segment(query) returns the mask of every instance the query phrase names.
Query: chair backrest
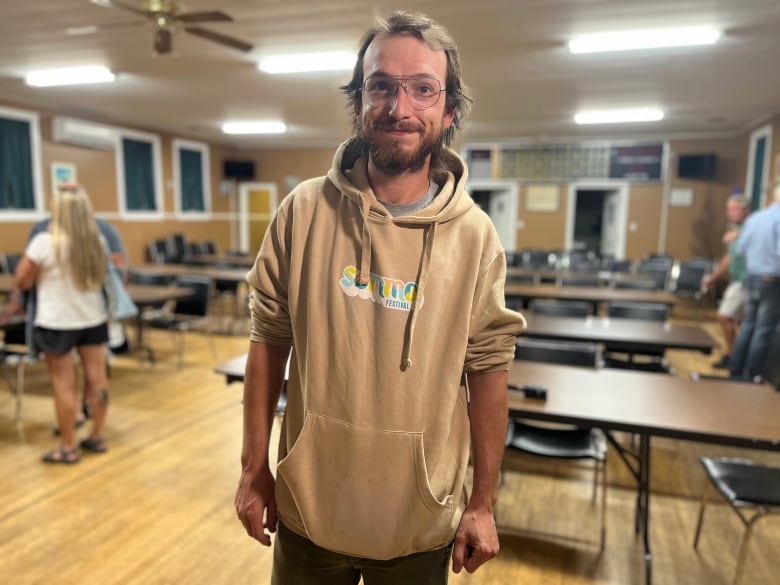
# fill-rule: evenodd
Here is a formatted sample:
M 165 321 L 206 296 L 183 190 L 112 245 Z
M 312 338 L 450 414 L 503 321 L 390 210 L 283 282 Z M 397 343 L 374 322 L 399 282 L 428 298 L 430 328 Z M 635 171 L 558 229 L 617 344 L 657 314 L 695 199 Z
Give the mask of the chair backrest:
M 3 273 L 12 274 L 14 273 L 19 262 L 21 260 L 22 254 L 13 253 L 9 254 L 5 253 L 6 254 L 0 254 L 0 267 Z
M 179 233 L 176 233 L 169 235 L 166 241 L 167 245 L 167 254 L 169 262 L 181 262 L 185 257 L 187 253 L 187 244 L 185 236 Z
M 539 269 L 552 267 L 550 260 L 551 253 L 541 250 L 526 250 L 522 252 L 522 266 L 530 268 L 539 268 Z
M 216 244 L 212 241 L 206 241 L 199 244 L 200 250 L 200 254 L 207 255 L 217 255 L 217 248 Z
M 623 289 L 657 290 L 661 288 L 655 279 L 647 280 L 642 280 L 630 278 L 620 279 L 622 278 L 616 278 L 612 280 L 614 288 Z
M 506 277 L 506 282 L 510 283 L 533 284 L 537 284 L 541 281 L 539 275 L 533 274 L 514 274 L 508 273 Z
M 600 344 L 588 342 L 568 342 L 518 337 L 516 341 L 515 360 L 533 361 L 596 368 L 602 364 L 602 348 Z
M 177 300 L 173 312 L 178 315 L 197 316 L 204 317 L 208 315 L 210 300 L 212 296 L 213 282 L 211 278 L 192 276 L 185 276 L 183 275 L 177 278 L 177 285 L 183 287 L 189 288 L 193 291 L 191 295 Z
M 650 260 L 651 261 L 643 261 L 639 266 L 637 272 L 640 274 L 644 274 L 652 277 L 656 282 L 659 289 L 665 289 L 668 283 L 671 268 L 671 264 L 667 264 L 666 262 L 658 262 Z
M 155 263 L 165 263 L 168 255 L 167 244 L 163 238 L 150 241 L 147 245 L 147 249 L 150 262 Z
M 535 314 L 556 316 L 585 317 L 594 313 L 592 304 L 585 301 L 552 300 L 546 299 L 534 299 L 529 302 L 529 310 Z
M 696 293 L 702 289 L 701 282 L 703 278 L 709 271 L 708 265 L 703 263 L 695 262 L 685 262 L 679 264 L 673 272 L 677 274 L 674 279 L 673 290 L 676 292 L 683 292 Z
M 622 302 L 615 301 L 607 304 L 607 315 L 612 318 L 626 318 L 647 320 L 663 322 L 667 320 L 669 309 L 667 305 L 662 303 Z
M 171 284 L 175 281 L 175 277 L 171 275 L 130 270 L 128 279 L 131 283 L 147 285 L 153 285 L 166 286 Z
M 581 273 L 598 273 L 601 269 L 601 261 L 598 259 L 592 258 L 572 257 L 569 262 L 568 266 L 568 270 Z
M 619 260 L 612 258 L 607 258 L 602 260 L 602 269 L 612 272 L 626 273 L 630 273 L 632 268 L 632 260 Z
M 600 280 L 598 274 L 594 273 L 590 274 L 563 274 L 558 280 L 559 285 L 564 286 L 572 286 L 595 287 L 600 285 Z

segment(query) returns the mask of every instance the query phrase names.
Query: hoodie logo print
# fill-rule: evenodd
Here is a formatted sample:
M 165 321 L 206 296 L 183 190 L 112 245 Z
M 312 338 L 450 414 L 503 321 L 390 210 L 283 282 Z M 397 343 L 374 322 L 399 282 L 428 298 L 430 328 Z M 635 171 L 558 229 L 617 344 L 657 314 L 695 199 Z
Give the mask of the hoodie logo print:
M 368 285 L 360 286 L 356 280 L 358 272 L 357 267 L 349 265 L 344 268 L 339 284 L 345 295 L 375 302 L 386 308 L 409 312 L 417 295 L 417 283 L 412 281 L 408 282 L 371 273 Z M 422 307 L 422 298 L 417 308 Z

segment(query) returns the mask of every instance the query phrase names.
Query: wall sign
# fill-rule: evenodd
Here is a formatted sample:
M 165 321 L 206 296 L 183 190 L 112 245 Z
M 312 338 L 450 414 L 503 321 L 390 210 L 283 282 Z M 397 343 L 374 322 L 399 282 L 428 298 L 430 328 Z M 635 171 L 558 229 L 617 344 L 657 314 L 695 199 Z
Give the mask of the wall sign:
M 645 181 L 660 181 L 662 173 L 663 151 L 663 144 L 648 144 L 650 145 L 610 147 L 609 178 Z

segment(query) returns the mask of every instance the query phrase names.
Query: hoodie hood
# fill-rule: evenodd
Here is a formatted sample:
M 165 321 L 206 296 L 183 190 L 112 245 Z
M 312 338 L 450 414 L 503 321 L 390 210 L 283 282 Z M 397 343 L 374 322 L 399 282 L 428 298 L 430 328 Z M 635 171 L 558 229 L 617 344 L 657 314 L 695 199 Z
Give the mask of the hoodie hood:
M 402 358 L 402 368 L 412 367 L 411 353 L 415 327 L 419 310 L 418 304 L 424 297 L 425 284 L 427 280 L 437 225 L 451 221 L 463 215 L 475 205 L 472 199 L 464 190 L 469 172 L 460 157 L 449 148 L 444 148 L 441 154 L 441 164 L 430 172 L 430 179 L 440 186 L 439 192 L 430 205 L 411 216 L 393 217 L 377 199 L 370 185 L 367 172 L 368 155 L 361 140 L 354 137 L 341 145 L 334 157 L 333 165 L 327 176 L 328 180 L 361 210 L 362 225 L 361 230 L 362 235 L 360 261 L 357 279 L 360 286 L 368 286 L 371 270 L 371 240 L 370 225 L 372 221 L 390 221 L 399 227 L 425 230 L 423 250 L 420 259 L 417 278 L 417 295 L 409 314 Z
M 369 211 L 368 217 L 390 219 L 399 226 L 414 226 L 451 221 L 467 211 L 475 204 L 465 191 L 465 186 L 468 176 L 468 171 L 462 160 L 453 150 L 446 148 L 441 153 L 441 163 L 439 168 L 431 169 L 431 180 L 440 185 L 439 193 L 430 206 L 411 216 L 394 218 L 376 198 L 370 185 L 367 174 L 368 155 L 361 140 L 352 138 L 341 145 L 335 155 L 332 167 L 326 176 L 337 188 L 361 208 L 368 207 Z

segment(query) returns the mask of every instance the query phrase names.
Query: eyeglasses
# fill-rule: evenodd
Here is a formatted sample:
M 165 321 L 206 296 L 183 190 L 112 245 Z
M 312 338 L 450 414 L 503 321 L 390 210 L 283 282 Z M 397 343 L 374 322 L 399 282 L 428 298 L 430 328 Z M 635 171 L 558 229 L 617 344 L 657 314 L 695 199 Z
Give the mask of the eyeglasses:
M 374 107 L 385 106 L 389 101 L 397 96 L 399 86 L 403 88 L 413 105 L 419 109 L 426 109 L 432 107 L 438 103 L 441 93 L 447 90 L 441 88 L 441 84 L 435 77 L 427 75 L 421 75 L 410 77 L 394 77 L 386 75 L 379 74 L 370 76 L 366 79 L 362 90 L 363 98 L 368 104 Z

